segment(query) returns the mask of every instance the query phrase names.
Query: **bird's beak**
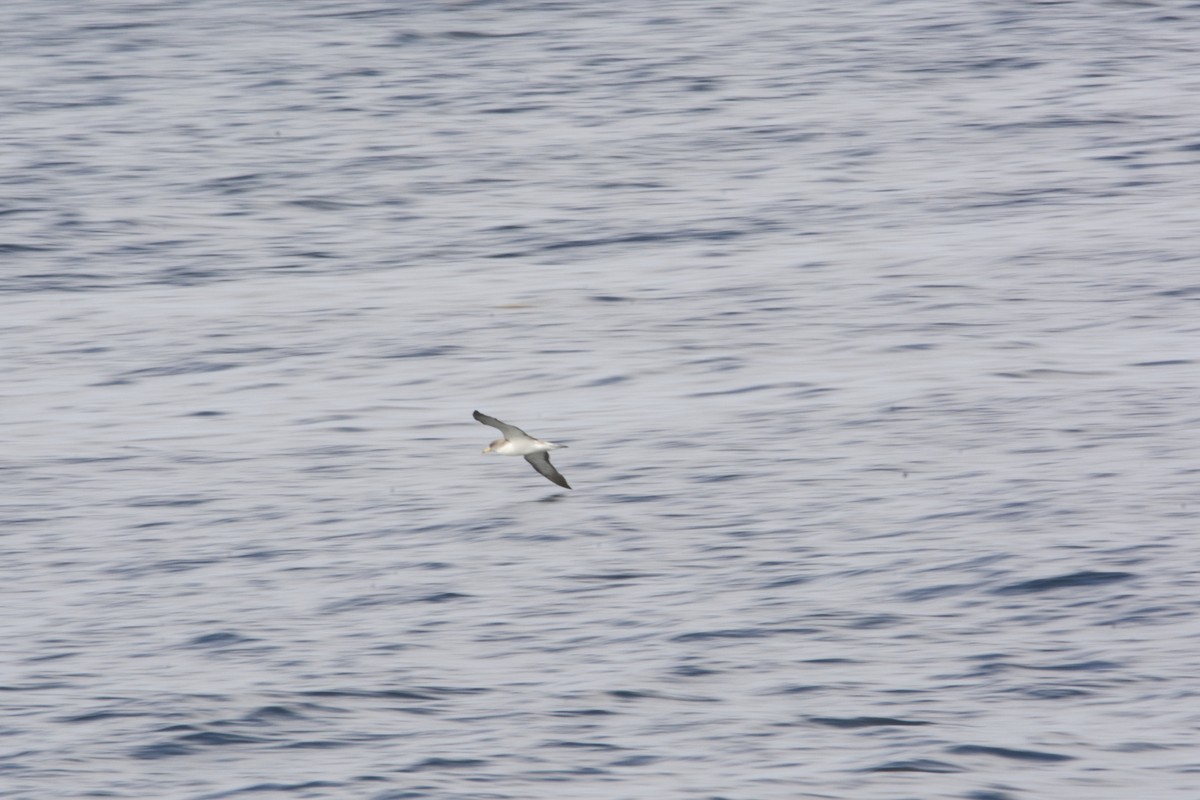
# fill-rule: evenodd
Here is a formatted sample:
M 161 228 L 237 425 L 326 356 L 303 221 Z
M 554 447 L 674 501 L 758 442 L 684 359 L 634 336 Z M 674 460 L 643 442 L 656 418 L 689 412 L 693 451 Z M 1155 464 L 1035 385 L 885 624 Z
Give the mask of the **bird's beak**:
M 484 454 L 490 453 L 492 449 L 490 445 L 489 446 L 483 449 L 482 452 Z

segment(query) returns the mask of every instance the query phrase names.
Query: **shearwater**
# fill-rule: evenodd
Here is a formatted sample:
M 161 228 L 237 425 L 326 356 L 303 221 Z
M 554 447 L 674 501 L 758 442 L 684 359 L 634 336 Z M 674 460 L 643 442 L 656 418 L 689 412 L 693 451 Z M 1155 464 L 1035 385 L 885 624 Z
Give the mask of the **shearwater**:
M 541 440 L 533 437 L 516 427 L 484 414 L 476 410 L 473 414 L 474 419 L 483 424 L 496 428 L 502 433 L 504 438 L 493 441 L 481 452 L 517 456 L 522 456 L 541 474 L 554 483 L 568 489 L 572 488 L 565 479 L 552 465 L 547 451 L 567 446 Z

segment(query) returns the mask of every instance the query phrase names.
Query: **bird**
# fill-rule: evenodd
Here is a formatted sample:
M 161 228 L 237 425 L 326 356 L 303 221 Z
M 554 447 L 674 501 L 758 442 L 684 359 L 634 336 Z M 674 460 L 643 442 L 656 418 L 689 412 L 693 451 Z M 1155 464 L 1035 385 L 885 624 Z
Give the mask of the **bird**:
M 503 438 L 493 441 L 481 452 L 515 456 L 522 456 L 532 465 L 535 470 L 552 482 L 566 489 L 572 488 L 567 481 L 554 467 L 550 461 L 548 451 L 567 446 L 545 441 L 533 437 L 516 427 L 475 410 L 472 418 L 483 424 L 496 428 L 503 434 Z

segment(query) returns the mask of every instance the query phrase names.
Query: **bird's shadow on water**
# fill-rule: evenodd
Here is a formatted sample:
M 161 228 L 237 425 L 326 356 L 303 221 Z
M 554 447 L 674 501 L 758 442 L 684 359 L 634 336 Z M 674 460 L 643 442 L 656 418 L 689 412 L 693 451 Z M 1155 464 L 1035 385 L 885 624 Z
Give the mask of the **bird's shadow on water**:
M 558 492 L 532 501 L 530 502 L 543 503 L 552 503 L 564 501 L 569 495 L 565 492 Z

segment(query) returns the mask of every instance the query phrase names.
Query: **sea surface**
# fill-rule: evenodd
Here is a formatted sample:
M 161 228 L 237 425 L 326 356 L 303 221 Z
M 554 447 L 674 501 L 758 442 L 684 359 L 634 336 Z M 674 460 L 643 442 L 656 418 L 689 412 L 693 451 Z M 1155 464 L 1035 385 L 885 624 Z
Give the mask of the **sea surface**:
M 225 0 L 5 0 L 0 22 L 0 797 L 282 800 L 1196 800 L 1200 785 L 1200 3 L 872 0 L 862 2 Z M 574 490 L 556 488 L 519 459 L 480 454 L 497 433 L 471 419 L 475 408 L 566 446 L 552 457 Z

